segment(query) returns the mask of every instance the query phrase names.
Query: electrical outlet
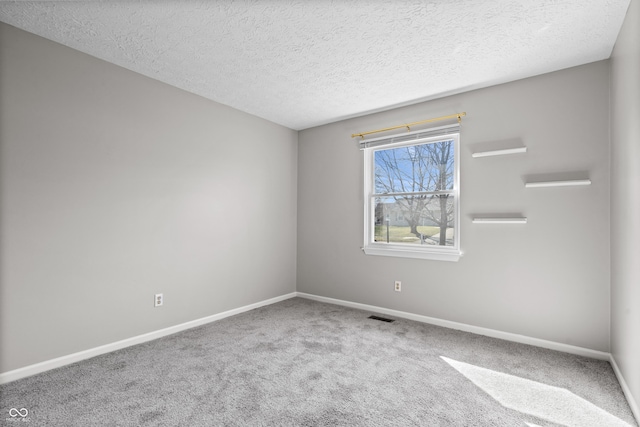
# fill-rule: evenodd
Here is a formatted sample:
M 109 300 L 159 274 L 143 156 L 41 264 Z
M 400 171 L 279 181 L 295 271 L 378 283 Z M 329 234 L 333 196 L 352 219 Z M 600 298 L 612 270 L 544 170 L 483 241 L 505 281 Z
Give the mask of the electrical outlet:
M 158 307 L 163 305 L 163 294 L 161 293 L 159 294 L 155 294 L 154 307 Z
M 394 290 L 397 292 L 401 292 L 401 281 L 397 281 L 396 279 L 394 286 Z

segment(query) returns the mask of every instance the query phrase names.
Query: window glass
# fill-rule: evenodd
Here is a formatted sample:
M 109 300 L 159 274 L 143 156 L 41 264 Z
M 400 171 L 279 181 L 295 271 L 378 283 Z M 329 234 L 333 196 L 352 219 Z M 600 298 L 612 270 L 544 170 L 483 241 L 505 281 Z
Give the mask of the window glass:
M 459 133 L 437 137 L 426 138 L 408 144 L 365 148 L 366 174 L 365 190 L 366 210 L 365 252 L 377 255 L 405 256 L 423 258 L 432 258 L 430 254 L 441 252 L 457 259 L 459 255 L 458 217 L 459 201 L 458 182 L 459 168 L 457 156 L 459 140 Z M 436 255 L 433 259 L 443 259 Z

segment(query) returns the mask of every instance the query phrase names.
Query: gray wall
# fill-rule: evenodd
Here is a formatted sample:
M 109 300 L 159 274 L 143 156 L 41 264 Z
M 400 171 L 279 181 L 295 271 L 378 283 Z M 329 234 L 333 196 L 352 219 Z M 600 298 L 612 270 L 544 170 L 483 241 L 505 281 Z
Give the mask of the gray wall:
M 611 352 L 635 400 L 637 408 L 640 408 L 640 209 L 640 2 L 633 0 L 631 4 L 612 56 L 611 87 L 611 263 L 612 269 L 611 288 Z
M 0 128 L 2 188 L 1 197 L 1 368 L 2 372 L 171 326 L 295 291 L 296 234 L 297 132 L 204 99 L 0 23 Z M 165 307 L 153 308 L 153 294 L 164 292 Z
M 299 136 L 298 229 L 298 291 L 409 312 L 602 351 L 609 351 L 609 62 L 603 61 L 550 74 L 305 130 Z M 461 137 L 461 244 L 464 255 L 458 263 L 368 256 L 361 251 L 363 231 L 362 154 L 350 134 L 460 112 L 466 110 Z M 523 181 L 530 175 L 554 177 L 567 171 L 570 177 L 590 176 L 592 186 L 525 190 Z M 527 225 L 483 225 L 470 223 L 474 214 L 500 214 L 504 213 L 522 214 L 530 219 Z M 529 150 L 526 154 L 472 159 L 471 152 L 506 142 L 513 145 L 524 144 Z M 402 293 L 393 292 L 393 281 L 402 280 Z

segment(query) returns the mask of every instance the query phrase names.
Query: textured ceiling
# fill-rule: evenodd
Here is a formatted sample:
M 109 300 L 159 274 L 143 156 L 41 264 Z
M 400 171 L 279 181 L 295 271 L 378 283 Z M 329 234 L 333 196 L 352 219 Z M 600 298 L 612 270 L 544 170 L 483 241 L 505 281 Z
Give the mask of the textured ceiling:
M 443 0 L 436 1 L 370 0 L 329 1 L 325 0 L 260 0 L 172 1 L 148 1 L 0 2 L 0 21 L 44 37 L 118 65 L 221 103 L 297 130 L 351 117 L 553 71 L 608 58 L 620 29 L 630 0 Z

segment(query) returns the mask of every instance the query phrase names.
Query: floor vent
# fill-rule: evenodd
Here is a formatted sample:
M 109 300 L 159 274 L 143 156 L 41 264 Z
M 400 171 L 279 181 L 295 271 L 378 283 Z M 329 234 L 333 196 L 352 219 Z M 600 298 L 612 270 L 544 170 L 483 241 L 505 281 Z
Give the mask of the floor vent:
M 368 317 L 370 318 L 368 319 L 372 319 L 381 321 L 390 323 L 395 321 L 395 319 L 391 319 L 378 316 L 372 315 Z

